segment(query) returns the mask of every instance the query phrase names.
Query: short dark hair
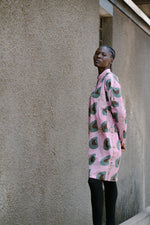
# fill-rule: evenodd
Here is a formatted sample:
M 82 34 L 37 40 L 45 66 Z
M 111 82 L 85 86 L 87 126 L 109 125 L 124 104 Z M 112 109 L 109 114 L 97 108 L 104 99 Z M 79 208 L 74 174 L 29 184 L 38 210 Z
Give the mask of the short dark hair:
M 115 59 L 115 54 L 116 56 L 115 50 L 111 47 L 107 45 L 103 45 L 100 47 L 104 47 L 108 48 L 108 49 L 111 54 L 113 59 Z

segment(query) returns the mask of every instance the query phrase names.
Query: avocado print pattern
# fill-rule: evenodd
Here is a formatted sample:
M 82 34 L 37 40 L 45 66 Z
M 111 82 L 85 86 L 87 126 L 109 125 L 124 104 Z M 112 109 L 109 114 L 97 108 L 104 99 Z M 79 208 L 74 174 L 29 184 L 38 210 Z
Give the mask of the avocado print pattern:
M 106 172 L 104 171 L 105 172 L 101 172 L 98 174 L 97 175 L 96 179 L 102 180 L 106 180 L 105 179 Z
M 103 115 L 107 115 L 107 108 L 103 108 L 105 109 L 102 109 L 102 113 Z
M 101 87 L 97 88 L 92 94 L 93 99 L 94 98 L 98 98 L 100 95 Z
M 111 103 L 112 107 L 119 107 L 119 102 L 113 101 Z
M 89 146 L 91 149 L 95 149 L 99 147 L 98 146 L 97 137 L 92 138 L 89 142 Z
M 94 120 L 94 121 L 90 123 L 90 132 L 94 132 L 98 131 L 98 129 L 97 120 Z
M 95 115 L 96 114 L 96 110 L 97 102 L 96 102 L 94 103 L 93 103 L 89 109 L 89 117 L 91 114 Z
M 100 161 L 100 164 L 104 166 L 109 165 L 109 161 L 111 157 L 109 154 L 108 156 L 107 156 Z
M 111 178 L 111 181 L 116 181 L 117 177 L 118 177 L 118 173 L 114 174 Z
M 91 165 L 95 162 L 95 158 L 96 154 L 94 154 L 90 156 L 89 159 L 89 165 Z
M 116 158 L 115 165 L 117 167 L 119 167 L 120 161 L 120 156 L 117 160 Z
M 106 82 L 106 86 L 108 91 L 110 90 L 111 86 L 111 80 L 109 78 Z
M 121 92 L 119 88 L 112 88 L 112 92 L 114 96 L 114 97 L 118 98 L 121 97 Z
M 111 107 L 109 106 L 107 107 L 103 109 L 102 108 L 102 113 L 103 115 L 107 115 L 107 111 L 111 111 Z
M 103 148 L 106 150 L 107 150 L 111 149 L 110 140 L 111 139 L 107 138 L 104 140 Z
M 89 129 L 89 151 L 88 155 L 89 163 L 89 177 L 91 178 L 103 180 L 108 181 L 118 181 L 118 173 L 120 165 L 122 152 L 121 149 L 121 143 L 125 145 L 126 139 L 127 124 L 126 121 L 126 111 L 124 107 L 123 99 L 121 95 L 121 87 L 117 76 L 114 75 L 109 69 L 105 69 L 97 78 L 98 80 L 89 100 L 89 121 L 88 125 Z
M 101 126 L 103 132 L 108 132 L 107 123 L 107 121 L 104 121 Z

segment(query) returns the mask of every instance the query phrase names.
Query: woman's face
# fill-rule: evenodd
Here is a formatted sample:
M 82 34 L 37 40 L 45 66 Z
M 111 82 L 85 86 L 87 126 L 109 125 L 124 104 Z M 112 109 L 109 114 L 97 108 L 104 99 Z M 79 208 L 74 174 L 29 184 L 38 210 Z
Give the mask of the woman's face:
M 101 47 L 97 49 L 94 55 L 94 65 L 99 68 L 110 68 L 110 64 L 112 64 L 113 60 L 111 53 L 110 53 L 108 48 L 106 47 Z

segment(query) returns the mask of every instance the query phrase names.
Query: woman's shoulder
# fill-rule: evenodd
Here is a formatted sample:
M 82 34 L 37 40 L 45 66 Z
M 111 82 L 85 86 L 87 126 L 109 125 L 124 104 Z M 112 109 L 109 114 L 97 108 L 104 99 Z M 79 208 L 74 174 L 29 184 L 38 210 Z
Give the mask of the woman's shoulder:
M 105 81 L 107 81 L 109 78 L 112 82 L 113 80 L 118 82 L 119 84 L 119 80 L 118 76 L 111 72 L 105 77 Z

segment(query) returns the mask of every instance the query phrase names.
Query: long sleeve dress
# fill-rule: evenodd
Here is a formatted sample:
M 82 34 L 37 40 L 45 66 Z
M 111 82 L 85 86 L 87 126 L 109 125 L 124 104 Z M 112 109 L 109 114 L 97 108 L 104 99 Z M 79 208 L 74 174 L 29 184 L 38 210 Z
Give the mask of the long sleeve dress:
M 127 128 L 126 117 L 126 112 L 123 101 L 121 93 L 121 87 L 117 76 L 112 73 L 109 68 L 104 71 L 99 75 L 96 86 L 90 97 L 89 102 L 89 177 L 92 178 L 109 181 L 118 181 L 118 172 L 120 164 L 121 154 L 121 143 L 125 144 L 126 140 L 126 132 Z

